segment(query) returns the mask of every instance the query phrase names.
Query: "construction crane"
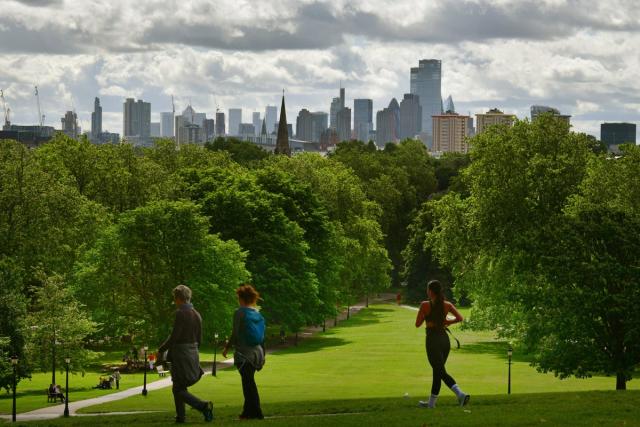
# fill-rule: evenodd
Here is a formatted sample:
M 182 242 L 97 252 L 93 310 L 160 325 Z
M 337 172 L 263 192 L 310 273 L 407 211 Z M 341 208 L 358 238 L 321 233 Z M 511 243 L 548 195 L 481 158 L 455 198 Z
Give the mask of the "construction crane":
M 172 111 L 174 117 L 175 115 L 175 110 L 174 97 L 175 96 L 171 95 L 172 107 Z
M 38 113 L 38 115 L 39 125 L 41 129 L 43 125 L 44 115 L 42 115 L 41 110 L 40 101 L 37 84 L 35 87 L 35 94 L 37 101 Z
M 0 98 L 2 101 L 3 108 L 4 114 L 4 126 L 8 128 L 10 125 L 10 120 L 9 115 L 11 110 L 7 108 L 5 99 L 4 94 L 2 89 L 0 89 Z

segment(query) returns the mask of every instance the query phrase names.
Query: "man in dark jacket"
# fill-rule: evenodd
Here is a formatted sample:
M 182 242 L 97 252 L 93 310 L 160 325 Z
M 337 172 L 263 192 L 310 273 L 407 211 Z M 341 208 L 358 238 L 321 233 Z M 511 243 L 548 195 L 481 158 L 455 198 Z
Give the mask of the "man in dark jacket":
M 195 310 L 190 302 L 192 293 L 188 286 L 178 285 L 173 291 L 174 300 L 177 307 L 173 329 L 171 335 L 160 347 L 158 351 L 159 356 L 168 350 L 169 354 L 167 360 L 171 362 L 171 375 L 173 384 L 172 388 L 176 410 L 176 423 L 185 423 L 185 403 L 202 412 L 205 420 L 209 422 L 213 420 L 213 402 L 206 402 L 189 393 L 187 388 L 197 383 L 204 373 L 199 365 L 199 348 L 202 336 L 202 320 L 200 314 Z

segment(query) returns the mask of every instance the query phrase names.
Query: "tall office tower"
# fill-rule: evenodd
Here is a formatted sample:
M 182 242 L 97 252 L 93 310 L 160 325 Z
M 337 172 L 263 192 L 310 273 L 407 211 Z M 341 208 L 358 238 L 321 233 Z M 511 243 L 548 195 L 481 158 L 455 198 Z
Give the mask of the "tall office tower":
M 427 139 L 426 143 L 430 146 L 433 136 L 433 125 L 432 116 L 442 114 L 443 110 L 442 104 L 441 83 L 442 74 L 441 67 L 441 61 L 434 59 L 419 60 L 419 66 L 410 69 L 410 93 L 418 95 L 422 109 L 422 129 Z
M 77 121 L 77 114 L 73 111 L 67 111 L 64 117 L 61 118 L 61 129 L 63 133 L 73 139 L 77 139 L 80 134 L 80 132 Z
M 161 136 L 165 138 L 174 138 L 174 112 L 161 112 L 160 114 L 161 132 Z
M 404 97 L 400 104 L 400 131 L 399 135 L 400 139 L 415 138 L 422 130 L 422 108 L 419 101 L 419 96 L 414 94 L 404 94 Z
M 276 145 L 274 152 L 276 155 L 279 154 L 291 156 L 291 151 L 289 143 L 289 135 L 290 135 L 287 124 L 286 115 L 284 92 L 283 93 L 280 114 L 280 119 L 278 123 L 278 127 Z
M 151 122 L 150 125 L 150 136 L 153 137 L 160 137 L 161 135 L 161 126 L 160 122 Z
M 372 99 L 354 99 L 354 121 L 353 126 L 355 133 L 355 138 L 360 141 L 368 142 L 370 131 L 373 130 L 373 120 Z
M 278 120 L 277 117 L 277 106 L 267 106 L 265 110 L 265 124 L 268 134 L 272 133 Z
M 330 105 L 330 120 L 329 127 L 332 129 L 336 130 L 337 128 L 337 116 L 338 112 L 343 108 L 340 105 L 340 98 L 338 97 L 334 97 Z
M 456 113 L 454 103 L 451 95 L 449 95 L 444 104 L 444 112 L 449 113 Z
M 312 131 L 313 117 L 311 112 L 306 109 L 302 109 L 298 114 L 296 121 L 296 132 L 295 136 L 297 140 L 308 141 L 313 141 Z
M 392 142 L 393 143 L 397 142 L 399 138 L 399 107 L 396 99 L 393 98 L 388 107 L 377 112 L 376 117 L 376 143 L 379 147 L 383 147 L 388 143 Z
M 94 111 L 91 115 L 91 134 L 92 140 L 98 140 L 102 131 L 102 108 L 100 104 L 100 100 L 97 96 L 94 101 Z
M 601 142 L 607 146 L 608 151 L 616 154 L 620 154 L 619 146 L 623 144 L 636 144 L 636 124 L 628 123 L 601 123 Z
M 151 104 L 142 100 L 135 101 L 133 98 L 127 98 L 123 105 L 124 114 L 123 115 L 123 137 L 143 145 L 148 143 L 150 135 L 151 111 Z
M 261 129 L 262 121 L 259 112 L 253 112 L 252 115 L 252 122 L 254 126 L 255 131 L 255 135 L 259 135 Z
M 468 152 L 468 145 L 466 139 L 470 136 L 469 121 L 469 116 L 463 116 L 456 113 L 433 115 L 433 152 L 455 152 L 464 153 Z
M 202 131 L 203 137 L 205 142 L 210 141 L 212 141 L 215 137 L 215 123 L 214 119 L 205 119 L 204 121 L 203 132 Z
M 242 108 L 231 108 L 228 110 L 229 114 L 229 126 L 228 131 L 229 135 L 235 135 L 233 136 L 239 135 L 239 127 L 242 120 Z
M 503 124 L 508 126 L 512 126 L 516 119 L 516 116 L 512 114 L 506 114 L 496 108 L 488 110 L 485 114 L 476 114 L 476 134 L 479 134 L 486 130 L 488 126 Z
M 312 112 L 311 115 L 311 142 L 320 142 L 321 137 L 323 133 L 328 127 L 328 114 L 324 112 Z
M 190 116 L 183 114 L 175 118 L 175 135 L 177 145 L 186 144 L 195 144 L 201 142 L 202 137 L 201 135 L 202 129 L 199 125 L 194 124 L 189 120 Z
M 570 124 L 571 115 L 565 115 L 561 114 L 559 110 L 553 107 L 537 105 L 533 105 L 531 108 L 531 121 L 533 121 L 540 115 L 546 113 L 550 113 L 554 116 L 559 118 L 564 121 Z
M 337 129 L 338 137 L 340 141 L 351 141 L 351 109 L 345 107 L 340 110 L 337 114 Z
M 226 132 L 225 127 L 225 114 L 222 112 L 216 112 L 215 121 L 215 131 L 216 137 L 221 137 L 225 136 Z

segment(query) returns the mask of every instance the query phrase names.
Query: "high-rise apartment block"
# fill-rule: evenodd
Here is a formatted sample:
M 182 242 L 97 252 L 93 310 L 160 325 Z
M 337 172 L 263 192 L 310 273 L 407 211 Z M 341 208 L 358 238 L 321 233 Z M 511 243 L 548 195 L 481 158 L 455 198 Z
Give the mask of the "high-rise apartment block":
M 506 114 L 496 108 L 488 110 L 485 114 L 476 114 L 476 134 L 482 133 L 488 126 L 497 125 L 501 125 L 512 126 L 516 119 L 516 116 L 512 114 Z
M 269 134 L 273 133 L 275 129 L 275 126 L 278 120 L 277 115 L 277 106 L 267 106 L 265 109 L 265 124 L 268 135 Z
M 164 138 L 174 138 L 174 112 L 160 112 L 161 136 Z
M 78 125 L 76 112 L 72 111 L 67 111 L 64 117 L 61 118 L 61 129 L 64 134 L 73 139 L 77 139 L 80 134 L 80 130 Z
M 400 133 L 399 135 L 400 139 L 414 138 L 419 135 L 422 129 L 422 108 L 419 101 L 419 96 L 414 94 L 405 94 L 403 99 L 400 104 Z
M 260 114 L 260 112 L 253 112 L 252 115 L 252 123 L 254 127 L 255 131 L 255 135 L 259 135 L 259 134 L 261 130 L 262 122 Z
M 102 132 L 102 108 L 100 104 L 100 100 L 97 96 L 94 101 L 94 110 L 91 115 L 91 140 L 97 140 Z
M 442 74 L 441 61 L 434 59 L 425 59 L 419 61 L 419 66 L 411 68 L 410 73 L 410 93 L 418 95 L 422 109 L 422 131 L 428 140 L 424 143 L 430 144 L 434 134 L 432 116 L 442 114 L 442 103 L 441 84 Z
M 399 139 L 400 117 L 400 108 L 397 100 L 393 98 L 388 107 L 377 112 L 376 117 L 376 143 L 379 147 L 383 147 L 388 143 L 396 143 Z
M 434 115 L 432 119 L 433 137 L 433 147 L 432 151 L 437 152 L 453 152 L 464 153 L 468 152 L 468 148 L 467 139 L 470 135 L 469 120 L 469 116 L 460 115 L 456 113 L 450 113 L 448 114 Z
M 142 100 L 135 101 L 133 98 L 127 98 L 123 105 L 123 137 L 127 140 L 137 145 L 147 145 L 150 141 L 151 106 L 151 104 Z
M 345 107 L 340 110 L 337 114 L 337 129 L 338 137 L 340 141 L 347 141 L 351 140 L 351 108 Z
M 229 126 L 228 131 L 229 135 L 235 136 L 239 135 L 240 127 L 241 122 L 242 123 L 242 108 L 230 108 L 228 112 L 229 112 Z
M 204 121 L 203 132 L 204 142 L 211 141 L 215 138 L 215 123 L 214 119 L 205 119 Z
M 216 137 L 221 137 L 225 136 L 226 132 L 225 125 L 225 114 L 222 112 L 217 111 L 219 112 L 216 112 L 215 121 L 215 131 Z
M 360 141 L 367 142 L 369 139 L 370 133 L 373 129 L 373 114 L 372 99 L 354 99 L 354 109 L 353 113 L 354 117 L 354 126 L 355 138 Z

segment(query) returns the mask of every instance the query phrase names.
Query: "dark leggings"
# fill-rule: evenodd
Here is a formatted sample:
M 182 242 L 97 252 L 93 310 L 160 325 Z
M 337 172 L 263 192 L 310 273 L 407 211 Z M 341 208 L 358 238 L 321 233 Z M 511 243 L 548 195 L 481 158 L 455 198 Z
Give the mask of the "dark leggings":
M 241 376 L 244 401 L 243 411 L 241 416 L 249 418 L 263 419 L 263 416 L 260 405 L 260 401 L 257 387 L 254 376 L 256 371 L 254 367 L 246 361 L 239 370 Z
M 446 371 L 445 364 L 450 351 L 450 341 L 445 331 L 439 331 L 427 330 L 426 346 L 427 358 L 433 370 L 433 377 L 431 391 L 431 395 L 439 395 L 442 380 L 450 389 L 456 382 Z

